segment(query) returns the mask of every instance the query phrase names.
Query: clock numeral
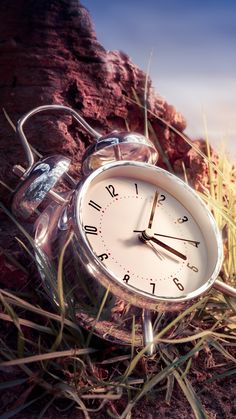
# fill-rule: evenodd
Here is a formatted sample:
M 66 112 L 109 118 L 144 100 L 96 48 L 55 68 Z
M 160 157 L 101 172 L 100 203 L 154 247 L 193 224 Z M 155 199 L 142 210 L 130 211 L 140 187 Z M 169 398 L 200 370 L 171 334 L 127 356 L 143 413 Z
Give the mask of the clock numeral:
M 152 287 L 152 294 L 156 293 L 155 292 L 155 288 L 156 284 L 154 283 L 150 283 L 150 284 Z
M 178 288 L 179 290 L 184 291 L 184 286 L 179 282 L 178 278 L 173 278 L 173 281 Z
M 183 217 L 178 218 L 178 220 L 176 220 L 180 223 L 183 223 L 188 221 L 188 217 L 187 216 L 183 216 Z
M 97 257 L 102 261 L 106 259 L 108 259 L 108 255 L 105 253 L 102 254 Z
M 84 228 L 86 234 L 90 234 L 95 235 L 99 234 L 97 232 L 97 228 L 94 226 L 85 225 Z
M 135 185 L 136 195 L 138 195 L 138 187 L 137 183 L 133 184 Z
M 98 211 L 100 211 L 102 207 L 96 203 L 92 200 L 90 200 L 88 204 L 89 205 Z
M 195 272 L 198 272 L 199 271 L 197 267 L 193 265 L 192 267 L 189 263 L 187 263 L 187 267 L 188 267 Z
M 163 194 L 161 194 L 160 197 L 157 202 L 162 205 L 163 205 L 162 202 L 166 200 L 166 196 Z
M 109 193 L 112 197 L 118 196 L 118 193 L 115 192 L 115 189 L 113 185 L 110 185 L 106 186 L 106 188 Z
M 123 278 L 123 281 L 127 283 L 125 284 L 127 284 L 130 278 L 131 277 L 127 274 L 125 274 Z

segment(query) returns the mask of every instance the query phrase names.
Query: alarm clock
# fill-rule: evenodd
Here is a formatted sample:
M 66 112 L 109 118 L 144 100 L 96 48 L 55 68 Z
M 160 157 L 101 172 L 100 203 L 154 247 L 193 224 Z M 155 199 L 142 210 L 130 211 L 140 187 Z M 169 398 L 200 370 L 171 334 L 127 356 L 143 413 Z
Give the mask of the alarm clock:
M 155 313 L 181 310 L 206 293 L 213 286 L 235 297 L 236 291 L 217 279 L 223 261 L 223 251 L 221 235 L 210 211 L 194 190 L 178 177 L 155 165 L 159 155 L 150 140 L 138 133 L 114 131 L 107 135 L 99 135 L 74 109 L 61 105 L 46 105 L 35 108 L 22 117 L 17 124 L 17 132 L 29 160 L 26 171 L 16 165 L 15 172 L 23 176 L 13 198 L 12 211 L 21 220 L 28 220 L 47 197 L 47 205 L 37 216 L 34 226 L 34 238 L 35 255 L 42 282 L 54 304 L 58 304 L 56 277 L 58 257 L 66 245 L 67 251 L 67 261 L 64 269 L 68 284 L 67 295 L 72 288 L 76 289 L 77 301 L 88 301 L 88 295 L 75 272 L 76 268 L 86 278 L 84 283 L 92 295 L 94 314 L 85 311 L 83 304 L 77 306 L 77 321 L 88 329 L 92 329 L 106 339 L 125 344 L 131 343 L 131 320 L 134 315 L 141 320 L 142 330 L 138 331 L 135 342 L 139 345 L 148 345 L 148 354 L 154 353 L 152 319 Z M 58 155 L 44 158 L 35 163 L 33 154 L 22 127 L 28 119 L 37 113 L 56 110 L 69 113 L 96 141 L 86 150 L 82 160 L 82 178 L 78 183 L 67 174 L 71 162 L 67 157 Z M 60 194 L 53 189 L 57 182 L 63 178 L 70 184 L 70 190 Z M 95 317 L 107 289 L 110 294 L 104 305 L 105 317 L 101 319 Z M 122 317 L 114 309 L 118 305 L 122 305 Z

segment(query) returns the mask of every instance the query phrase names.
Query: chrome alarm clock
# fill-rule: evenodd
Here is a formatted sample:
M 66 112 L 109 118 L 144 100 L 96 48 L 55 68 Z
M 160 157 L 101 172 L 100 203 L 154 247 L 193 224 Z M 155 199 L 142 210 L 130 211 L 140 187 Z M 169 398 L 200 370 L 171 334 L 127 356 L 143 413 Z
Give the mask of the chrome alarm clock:
M 17 131 L 27 156 L 29 164 L 25 172 L 18 165 L 14 172 L 23 174 L 22 180 L 14 196 L 12 205 L 13 213 L 19 218 L 28 219 L 48 195 L 49 203 L 38 216 L 34 228 L 34 240 L 36 248 L 36 259 L 44 286 L 50 290 L 52 300 L 57 304 L 56 285 L 54 289 L 47 279 L 46 270 L 56 272 L 58 255 L 70 236 L 69 246 L 81 270 L 85 272 L 92 282 L 88 282 L 96 299 L 100 289 L 109 289 L 115 305 L 119 300 L 128 306 L 128 311 L 137 307 L 143 322 L 143 330 L 144 338 L 138 339 L 138 343 L 149 344 L 149 353 L 153 353 L 154 349 L 152 345 L 153 335 L 151 319 L 153 312 L 178 311 L 205 293 L 213 286 L 225 292 L 235 296 L 235 290 L 217 280 L 223 258 L 223 252 L 221 236 L 211 212 L 193 189 L 176 176 L 161 168 L 155 166 L 158 154 L 154 146 L 147 138 L 137 133 L 115 131 L 108 135 L 102 136 L 92 128 L 87 123 L 75 110 L 62 105 L 46 105 L 34 109 L 20 119 L 17 126 Z M 34 157 L 23 130 L 24 123 L 36 113 L 51 110 L 63 111 L 71 114 L 96 140 L 85 152 L 82 163 L 83 179 L 77 183 L 66 173 L 70 163 L 69 159 L 63 156 L 51 156 L 34 163 Z M 78 320 L 87 328 L 94 326 L 95 332 L 99 329 L 99 323 L 88 314 L 78 310 Z M 71 187 L 68 193 L 59 194 L 52 189 L 61 177 L 67 177 Z M 119 336 L 121 322 L 114 329 L 109 321 L 107 333 L 103 333 L 103 337 L 110 339 L 112 334 Z M 77 286 L 74 282 L 74 275 L 71 273 L 71 287 Z M 130 340 L 125 333 L 124 343 Z M 83 293 L 82 287 L 78 286 L 78 292 Z

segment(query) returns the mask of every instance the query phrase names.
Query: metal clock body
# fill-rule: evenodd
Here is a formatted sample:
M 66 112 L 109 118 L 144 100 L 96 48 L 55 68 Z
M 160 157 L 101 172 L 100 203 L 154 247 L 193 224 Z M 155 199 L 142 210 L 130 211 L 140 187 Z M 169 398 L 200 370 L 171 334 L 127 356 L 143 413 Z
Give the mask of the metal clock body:
M 211 213 L 193 190 L 177 177 L 158 167 L 138 162 L 121 161 L 109 164 L 91 174 L 77 189 L 73 197 L 73 213 L 71 218 L 83 262 L 99 281 L 106 287 L 110 286 L 111 292 L 137 306 L 155 310 L 166 309 L 177 310 L 187 302 L 201 295 L 212 286 L 218 275 L 222 261 L 222 247 L 220 234 Z M 152 226 L 148 231 L 149 236 L 143 238 L 144 232 L 148 229 L 149 219 L 156 193 L 157 199 L 153 214 Z
M 140 134 L 127 132 L 114 132 L 103 137 L 90 127 L 78 113 L 72 109 L 61 105 L 46 105 L 34 109 L 21 118 L 16 129 L 28 159 L 28 168 L 24 171 L 20 166 L 15 167 L 15 173 L 23 175 L 21 182 L 14 195 L 12 207 L 14 213 L 18 218 L 28 219 L 48 195 L 50 202 L 37 218 L 34 227 L 35 254 L 42 281 L 54 303 L 58 305 L 56 278 L 58 257 L 70 234 L 74 233 L 68 248 L 75 257 L 74 263 L 88 275 L 87 287 L 91 286 L 96 301 L 99 288 L 109 289 L 115 300 L 125 301 L 128 306 L 137 308 L 142 313 L 145 345 L 153 340 L 150 311 L 174 311 L 185 307 L 210 289 L 213 285 L 224 292 L 236 296 L 235 290 L 217 280 L 223 257 L 221 236 L 214 219 L 207 207 L 193 190 L 179 178 L 162 169 L 155 166 L 158 155 L 152 143 Z M 23 130 L 24 123 L 36 113 L 51 110 L 63 111 L 71 114 L 97 141 L 86 150 L 82 163 L 84 177 L 78 184 L 66 174 L 70 160 L 62 156 L 50 156 L 34 164 L 34 157 Z M 67 193 L 59 194 L 53 190 L 54 184 L 64 176 L 69 181 L 71 188 Z M 126 343 L 130 341 L 130 337 L 119 338 L 119 324 L 115 329 L 109 324 L 105 338 L 117 335 L 117 340 Z M 86 326 L 91 326 L 91 317 L 78 314 L 78 318 Z M 68 270 L 69 281 L 82 292 L 80 287 L 73 283 L 74 275 Z M 143 339 L 139 336 L 136 344 L 141 344 Z M 95 323 L 95 330 L 99 327 L 99 323 Z M 48 274 L 53 277 L 48 281 Z

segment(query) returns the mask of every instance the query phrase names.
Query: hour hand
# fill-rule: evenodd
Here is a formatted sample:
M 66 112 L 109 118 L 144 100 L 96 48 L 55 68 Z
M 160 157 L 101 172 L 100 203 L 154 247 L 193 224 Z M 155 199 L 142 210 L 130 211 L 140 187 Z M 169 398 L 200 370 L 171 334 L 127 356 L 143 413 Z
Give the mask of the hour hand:
M 163 242 L 154 237 L 152 233 L 151 229 L 147 229 L 143 231 L 142 232 L 141 239 L 148 242 L 149 241 L 151 241 L 157 244 L 166 250 L 170 252 L 180 258 L 186 261 L 187 257 L 175 249 L 171 247 Z

